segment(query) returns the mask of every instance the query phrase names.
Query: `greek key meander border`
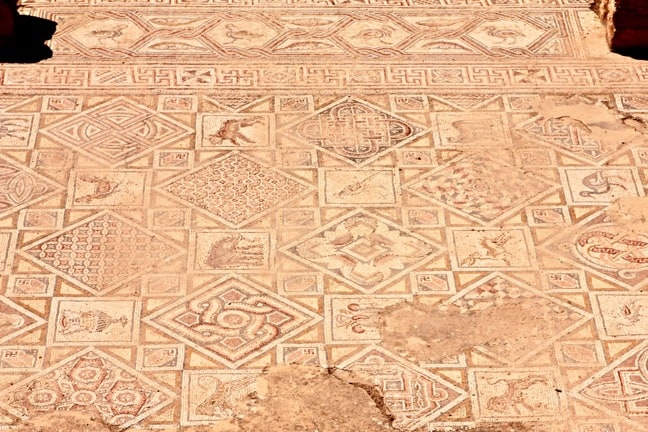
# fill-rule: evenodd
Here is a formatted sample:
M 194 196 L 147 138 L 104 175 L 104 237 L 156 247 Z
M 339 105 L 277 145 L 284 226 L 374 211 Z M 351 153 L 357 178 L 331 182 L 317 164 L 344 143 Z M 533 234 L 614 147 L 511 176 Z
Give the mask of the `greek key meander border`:
M 587 0 L 354 0 L 330 0 L 283 0 L 285 3 L 279 3 L 275 0 L 203 0 L 202 4 L 197 4 L 189 0 L 75 0 L 75 6 L 85 5 L 115 7 L 115 5 L 148 5 L 153 4 L 157 6 L 174 5 L 186 5 L 190 4 L 192 8 L 217 7 L 230 7 L 235 4 L 238 8 L 260 6 L 271 8 L 283 8 L 287 7 L 296 8 L 308 7 L 345 8 L 364 7 L 368 6 L 382 8 L 430 8 L 483 7 L 509 9 L 524 7 L 551 7 L 581 9 L 589 9 L 591 1 Z M 27 0 L 23 2 L 29 7 L 34 6 L 41 8 L 52 6 L 58 7 L 63 5 L 70 6 L 69 0 Z
M 594 87 L 598 91 L 609 89 L 648 88 L 648 64 L 606 64 L 589 61 L 570 64 L 550 65 L 509 64 L 503 65 L 430 64 L 382 65 L 367 64 L 353 65 L 312 65 L 303 66 L 279 62 L 255 65 L 243 62 L 215 67 L 203 65 L 48 65 L 11 65 L 0 68 L 0 85 L 6 90 L 28 93 L 47 91 L 118 89 L 140 90 L 145 89 L 163 89 L 188 92 L 216 87 L 220 89 L 270 91 L 274 90 L 343 91 L 374 91 L 378 92 L 403 90 L 438 89 L 466 90 L 471 89 L 492 89 L 495 85 L 500 92 L 527 90 L 536 91 L 590 89 Z

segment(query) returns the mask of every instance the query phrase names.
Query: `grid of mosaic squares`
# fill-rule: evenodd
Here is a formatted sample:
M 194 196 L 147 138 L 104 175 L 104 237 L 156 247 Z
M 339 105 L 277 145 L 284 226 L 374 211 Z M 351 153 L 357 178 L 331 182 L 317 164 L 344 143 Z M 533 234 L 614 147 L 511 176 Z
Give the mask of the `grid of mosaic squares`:
M 36 65 L 0 65 L 0 419 L 0 424 L 54 410 L 90 410 L 110 425 L 166 429 L 215 423 L 229 414 L 213 402 L 227 403 L 229 385 L 253 388 L 254 379 L 268 366 L 296 363 L 372 372 L 401 430 L 421 430 L 523 421 L 547 432 L 641 432 L 648 423 L 648 230 L 632 228 L 607 211 L 618 199 L 641 200 L 648 186 L 648 64 L 605 54 L 594 17 L 584 0 L 469 0 L 173 1 L 33 0 L 24 5 L 30 13 L 59 23 L 51 46 L 55 57 Z M 548 325 L 525 339 L 502 346 L 475 346 L 445 360 L 415 361 L 384 348 L 375 317 L 383 308 L 418 299 L 479 310 L 519 301 L 540 313 Z

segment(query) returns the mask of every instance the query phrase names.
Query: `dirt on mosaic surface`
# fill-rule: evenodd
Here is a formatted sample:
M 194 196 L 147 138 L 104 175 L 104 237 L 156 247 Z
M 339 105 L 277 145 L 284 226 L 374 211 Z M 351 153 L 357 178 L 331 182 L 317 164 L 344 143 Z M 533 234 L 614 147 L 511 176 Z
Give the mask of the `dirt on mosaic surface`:
M 411 359 L 428 362 L 437 362 L 449 357 L 464 353 L 476 346 L 494 347 L 507 345 L 520 353 L 527 349 L 529 340 L 541 336 L 539 333 L 551 334 L 550 324 L 541 311 L 528 307 L 523 298 L 498 305 L 499 299 L 493 297 L 491 305 L 498 307 L 488 307 L 478 310 L 467 311 L 459 306 L 427 305 L 419 302 L 409 303 L 401 303 L 380 313 L 380 330 L 383 341 L 383 346 Z
M 605 211 L 607 216 L 612 222 L 622 224 L 633 232 L 642 233 L 648 232 L 648 197 L 625 197 L 619 199 Z
M 586 96 L 571 96 L 559 97 L 555 96 L 542 98 L 536 106 L 537 113 L 547 121 L 558 121 L 576 130 L 586 134 L 593 139 L 599 141 L 604 148 L 617 147 L 630 143 L 646 144 L 646 138 L 645 134 L 648 130 L 645 119 L 622 114 L 608 106 L 591 102 L 595 102 Z
M 428 432 L 553 432 L 539 429 L 535 429 L 531 426 L 516 422 L 517 423 L 503 423 L 497 426 L 488 426 L 466 427 L 434 430 Z M 247 432 L 248 429 L 243 430 L 229 424 L 228 426 L 218 425 L 193 428 L 183 428 L 178 432 Z M 337 432 L 360 432 L 356 429 L 348 429 L 339 428 L 335 429 L 287 429 L 281 432 L 295 431 L 304 432 L 319 432 L 323 430 L 334 430 Z M 273 425 L 271 424 L 266 428 L 253 430 L 256 432 L 274 432 Z M 399 432 L 397 429 L 390 428 L 382 430 L 393 432 Z M 300 422 L 300 417 L 295 420 Z M 323 399 L 327 395 L 322 395 Z
M 333 369 L 293 365 L 271 368 L 259 377 L 256 392 L 250 395 L 240 395 L 229 407 L 235 414 L 228 420 L 219 422 L 213 425 L 181 429 L 184 432 L 257 432 L 261 431 L 376 432 L 387 432 L 396 431 L 391 426 L 391 415 L 383 400 L 380 390 L 367 379 L 354 373 Z M 102 424 L 98 419 L 99 415 L 77 412 L 56 412 L 34 417 L 17 428 L 16 432 L 92 431 L 97 432 L 113 432 L 120 429 Z M 214 399 L 212 410 L 223 410 L 222 401 Z
M 388 407 L 384 403 L 381 391 L 369 379 L 354 373 L 333 369 L 293 365 L 273 368 L 259 378 L 257 396 L 242 401 L 242 415 L 238 422 L 241 431 L 278 430 L 311 431 L 327 432 L 350 431 L 385 432 L 394 430 L 389 426 L 393 419 Z
M 359 374 L 337 369 L 295 365 L 270 368 L 260 377 L 256 393 L 242 397 L 233 408 L 236 413 L 228 420 L 211 425 L 181 428 L 180 432 L 266 432 L 275 431 L 298 432 L 397 432 L 401 430 L 390 425 L 393 419 L 379 389 Z M 99 421 L 100 415 L 83 412 L 70 411 L 48 413 L 33 417 L 28 421 L 15 427 L 14 432 L 49 432 L 72 431 L 114 432 L 121 430 L 116 426 L 108 426 Z M 520 423 L 503 423 L 496 426 L 463 427 L 439 430 L 438 432 L 535 432 L 534 426 Z M 133 432 L 150 432 L 149 429 L 133 428 Z
M 113 432 L 114 429 L 101 422 L 99 415 L 76 411 L 68 411 L 64 412 L 58 411 L 39 415 L 31 417 L 28 421 L 16 426 L 13 432 L 55 432 L 68 431 L 72 432 L 79 431 L 108 432 Z

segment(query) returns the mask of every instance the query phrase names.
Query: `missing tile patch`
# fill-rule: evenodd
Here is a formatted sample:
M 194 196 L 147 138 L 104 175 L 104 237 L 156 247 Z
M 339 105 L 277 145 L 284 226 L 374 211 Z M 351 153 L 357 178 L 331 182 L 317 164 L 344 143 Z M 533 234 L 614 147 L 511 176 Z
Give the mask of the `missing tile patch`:
M 648 197 L 625 197 L 617 200 L 610 206 L 606 210 L 606 216 L 614 223 L 622 225 L 635 232 L 648 233 Z
M 280 431 L 352 432 L 356 431 L 377 432 L 389 432 L 395 430 L 390 426 L 393 419 L 383 400 L 380 390 L 368 379 L 354 373 L 333 369 L 291 365 L 271 368 L 259 378 L 258 394 L 243 402 L 242 415 L 236 420 L 241 432 L 264 431 Z
M 521 423 L 502 423 L 495 426 L 485 426 L 467 427 L 444 429 L 434 429 L 427 432 L 545 432 L 533 428 L 534 426 L 529 425 L 525 425 Z
M 617 149 L 626 144 L 631 143 L 639 144 L 646 143 L 646 134 L 648 130 L 645 119 L 621 113 L 610 107 L 599 104 L 586 103 L 576 98 L 568 98 L 553 96 L 542 98 L 536 106 L 539 115 L 543 117 L 546 122 L 556 121 L 586 134 L 589 138 L 600 142 L 604 149 Z
M 101 420 L 101 416 L 97 414 L 94 415 L 89 413 L 77 411 L 57 411 L 50 413 L 46 413 L 35 416 L 12 428 L 10 432 L 59 432 L 63 431 L 78 432 L 84 431 L 101 432 L 114 432 L 118 430 L 113 427 L 105 425 Z
M 299 432 L 406 432 L 391 425 L 394 419 L 390 413 L 379 388 L 373 384 L 369 378 L 356 373 L 338 369 L 292 365 L 268 368 L 259 378 L 258 391 L 236 404 L 237 415 L 227 421 L 222 421 L 212 425 L 187 427 L 173 430 L 179 432 L 261 432 L 282 431 Z M 15 427 L 14 432 L 51 432 L 70 431 L 117 432 L 121 430 L 118 426 L 108 426 L 100 422 L 98 415 L 86 412 L 70 411 L 65 412 L 58 411 L 35 416 Z M 555 432 L 537 428 L 538 424 L 502 423 L 497 425 L 433 429 L 423 428 L 408 432 L 486 432 Z M 151 432 L 158 429 L 136 427 L 128 430 L 135 432 Z
M 523 293 L 517 298 L 503 298 L 494 293 L 489 301 L 480 303 L 474 307 L 465 307 L 452 304 L 431 306 L 419 302 L 407 303 L 400 303 L 381 312 L 379 318 L 379 327 L 383 346 L 392 351 L 414 361 L 429 363 L 440 362 L 444 359 L 465 353 L 476 347 L 482 347 L 511 359 L 517 359 L 526 353 L 533 344 L 550 337 L 556 330 L 556 325 L 551 318 L 552 311 L 543 307 L 536 301 L 529 301 Z
M 543 428 L 536 424 L 525 424 L 517 422 L 503 423 L 496 425 L 432 429 L 425 426 L 412 430 L 393 426 L 395 418 L 391 413 L 380 388 L 373 383 L 373 379 L 360 373 L 334 368 L 323 368 L 293 365 L 269 368 L 266 374 L 260 377 L 258 394 L 249 398 L 236 422 L 239 427 L 238 432 L 302 431 L 307 432 L 500 432 L 557 432 Z M 203 432 L 221 432 L 207 429 Z

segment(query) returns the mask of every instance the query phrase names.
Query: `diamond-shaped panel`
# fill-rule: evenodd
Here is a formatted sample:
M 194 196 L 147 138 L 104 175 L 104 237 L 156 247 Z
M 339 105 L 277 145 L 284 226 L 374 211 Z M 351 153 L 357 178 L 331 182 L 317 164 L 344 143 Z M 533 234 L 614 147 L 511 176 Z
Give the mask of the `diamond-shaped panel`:
M 406 361 L 379 347 L 368 347 L 361 352 L 336 367 L 338 368 L 358 372 L 362 375 L 372 377 L 375 383 L 382 391 L 384 401 L 390 412 L 394 416 L 393 427 L 399 430 L 414 430 L 430 422 L 465 399 L 465 392 L 452 384 Z
M 31 417 L 46 412 L 75 411 L 96 412 L 106 424 L 126 428 L 153 414 L 173 402 L 174 396 L 170 390 L 152 381 L 113 358 L 94 348 L 88 348 L 35 375 L 15 384 L 0 393 L 0 406 L 16 416 Z
M 546 31 L 528 22 L 518 19 L 499 19 L 501 20 L 485 21 L 479 24 L 473 29 L 467 33 L 467 36 L 479 43 L 484 45 L 489 48 L 528 48 L 531 44 L 542 36 Z
M 533 356 L 557 339 L 587 321 L 589 317 L 587 313 L 570 305 L 543 294 L 520 281 L 498 273 L 495 273 L 478 281 L 446 301 L 459 308 L 464 313 L 469 313 L 497 307 L 506 304 L 518 306 L 522 312 L 517 316 L 505 316 L 512 326 L 525 326 L 525 319 L 532 316 L 537 317 L 537 322 L 543 322 L 523 338 L 519 339 L 511 339 L 502 334 L 500 339 L 489 342 L 487 347 L 477 347 L 481 351 L 487 353 L 503 361 L 512 363 L 523 361 Z
M 600 161 L 614 154 L 626 145 L 624 140 L 603 140 L 594 136 L 589 127 L 581 122 L 566 118 L 552 118 L 538 117 L 520 127 L 520 131 L 535 141 L 545 145 L 549 145 L 572 156 L 582 159 L 588 162 L 595 161 Z
M 423 237 L 408 231 L 389 221 L 361 210 L 357 210 L 334 221 L 305 238 L 283 248 L 284 253 L 308 265 L 324 272 L 361 291 L 374 292 L 408 273 L 413 269 L 437 256 L 440 251 L 440 247 Z
M 123 49 L 127 49 L 137 42 L 145 33 L 137 24 L 130 19 L 111 19 L 107 17 L 103 17 L 96 19 L 84 20 L 84 23 L 73 30 L 65 33 L 65 39 L 72 38 L 74 46 L 75 44 L 90 50 Z
M 171 180 L 159 188 L 172 196 L 199 209 L 233 227 L 239 227 L 248 223 L 280 205 L 296 198 L 309 188 L 307 184 L 279 170 L 264 165 L 240 153 L 234 152 L 222 158 L 210 162 L 192 171 Z
M 181 299 L 146 318 L 147 322 L 170 336 L 182 341 L 190 347 L 233 368 L 263 354 L 280 342 L 289 338 L 320 320 L 318 315 L 249 281 L 234 277 L 228 277 L 209 285 L 186 298 Z
M 549 183 L 515 168 L 504 165 L 499 161 L 475 155 L 471 155 L 458 159 L 423 177 L 409 186 L 410 190 L 422 197 L 438 202 L 479 222 L 490 223 L 510 213 L 519 208 L 531 199 L 555 187 Z
M 75 284 L 95 294 L 102 295 L 115 289 L 136 277 L 163 265 L 184 252 L 181 248 L 161 238 L 157 235 L 112 212 L 104 211 L 23 248 L 23 254 Z
M 138 158 L 152 151 L 157 147 L 170 143 L 189 134 L 192 130 L 167 116 L 166 116 L 123 97 L 119 97 L 88 110 L 82 112 L 42 130 L 41 132 L 74 149 L 86 154 L 87 156 L 100 159 L 106 163 L 113 166 L 122 164 Z
M 298 122 L 284 131 L 291 136 L 295 136 L 339 158 L 357 165 L 363 165 L 418 136 L 423 129 L 411 121 L 402 119 L 362 101 L 347 98 L 332 104 L 306 119 Z
M 38 174 L 30 169 L 7 158 L 0 156 L 0 218 L 13 213 L 27 206 L 35 204 L 56 192 L 60 187 L 46 178 Z
M 359 48 L 367 48 L 365 47 L 378 48 L 394 46 L 412 34 L 393 22 L 383 22 L 376 20 L 354 20 L 353 22 L 338 32 L 339 35 L 353 45 Z

